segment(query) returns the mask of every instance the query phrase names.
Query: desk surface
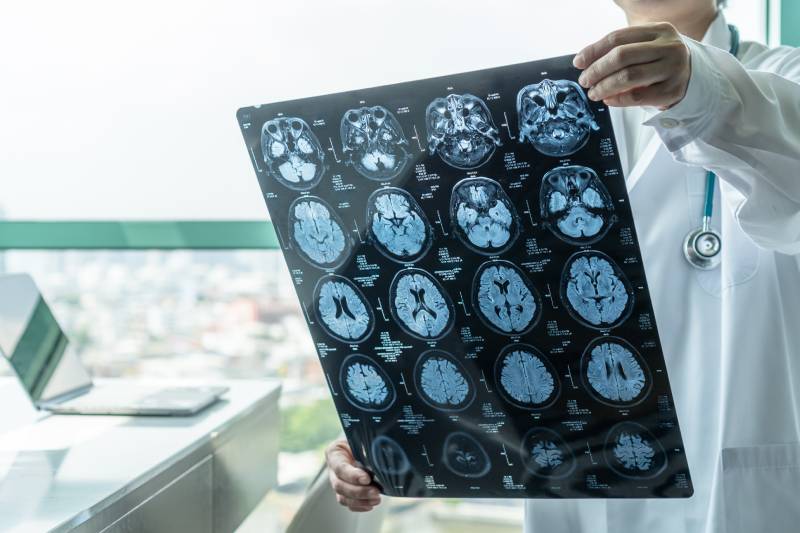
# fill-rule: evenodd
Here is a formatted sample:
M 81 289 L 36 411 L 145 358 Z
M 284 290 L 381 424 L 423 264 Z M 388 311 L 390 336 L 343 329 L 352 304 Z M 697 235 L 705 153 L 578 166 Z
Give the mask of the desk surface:
M 81 524 L 102 510 L 124 498 L 129 493 L 207 443 L 218 434 L 272 402 L 277 402 L 280 386 L 276 380 L 262 381 L 232 381 L 221 383 L 231 388 L 222 401 L 193 417 L 146 417 L 39 415 L 28 412 L 26 416 L 36 416 L 38 420 L 4 432 L 0 425 L 0 531 L 18 533 L 39 532 Z M 0 420 L 17 405 L 19 393 L 8 380 L 0 379 Z M 21 411 L 29 411 L 28 405 L 19 407 Z M 148 381 L 147 385 L 162 385 Z

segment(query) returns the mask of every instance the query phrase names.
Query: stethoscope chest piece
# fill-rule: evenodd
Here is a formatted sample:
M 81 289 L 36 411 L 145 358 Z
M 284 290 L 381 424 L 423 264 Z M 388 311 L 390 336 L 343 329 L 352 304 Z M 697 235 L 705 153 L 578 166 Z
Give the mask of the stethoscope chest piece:
M 710 270 L 716 268 L 721 263 L 721 251 L 722 243 L 721 236 L 715 231 L 707 227 L 703 227 L 689 233 L 684 240 L 683 252 L 686 259 L 692 266 L 704 270 Z

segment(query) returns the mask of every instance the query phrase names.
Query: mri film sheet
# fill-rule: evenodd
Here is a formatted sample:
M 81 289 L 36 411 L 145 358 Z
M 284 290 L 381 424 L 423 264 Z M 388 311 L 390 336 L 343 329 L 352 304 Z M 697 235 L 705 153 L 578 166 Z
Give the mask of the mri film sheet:
M 355 456 L 386 495 L 415 497 L 568 498 L 675 498 L 691 496 L 693 490 L 608 109 L 587 99 L 568 56 L 542 61 L 240 109 L 237 118 L 341 423 Z

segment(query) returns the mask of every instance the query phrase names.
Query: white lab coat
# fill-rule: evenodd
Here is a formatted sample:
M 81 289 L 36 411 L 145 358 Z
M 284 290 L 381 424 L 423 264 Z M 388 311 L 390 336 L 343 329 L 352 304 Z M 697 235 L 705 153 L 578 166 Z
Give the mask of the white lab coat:
M 786 47 L 769 49 L 757 43 L 742 42 L 738 61 L 729 54 L 730 36 L 722 14 L 714 22 L 702 43 L 686 39 L 692 56 L 691 78 L 685 99 L 667 111 L 650 113 L 645 127 L 651 126 L 657 131 L 636 162 L 627 152 L 620 109 L 612 111 L 649 285 L 696 495 L 686 500 L 527 500 L 525 533 L 795 533 L 800 531 L 800 50 Z M 719 174 L 713 226 L 721 230 L 723 243 L 721 268 L 704 273 L 686 264 L 681 247 L 686 233 L 700 225 L 706 168 Z

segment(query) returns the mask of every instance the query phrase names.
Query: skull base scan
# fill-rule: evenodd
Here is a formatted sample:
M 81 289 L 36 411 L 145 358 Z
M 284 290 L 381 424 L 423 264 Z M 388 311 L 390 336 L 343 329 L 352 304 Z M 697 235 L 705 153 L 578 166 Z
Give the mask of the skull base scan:
M 475 168 L 487 162 L 494 152 L 496 147 L 501 145 L 499 134 L 486 104 L 479 98 L 470 94 L 451 94 L 446 97 L 438 97 L 427 106 L 426 116 L 428 149 L 431 154 L 437 153 L 444 162 L 456 168 L 463 169 Z
M 391 112 L 382 106 L 354 108 L 346 111 L 342 117 L 340 131 L 345 161 L 364 177 L 375 180 L 389 180 L 400 174 L 405 168 L 410 158 L 407 148 L 408 144 L 400 124 Z
M 396 275 L 391 285 L 390 292 L 392 314 L 403 329 L 413 336 L 424 339 L 434 339 L 439 338 L 446 334 L 453 325 L 454 317 L 454 310 L 453 305 L 440 283 L 431 275 L 420 269 L 403 269 Z
M 519 221 L 513 204 L 498 182 L 484 177 L 462 179 L 453 188 L 450 201 L 450 211 L 451 225 L 458 238 L 469 248 L 477 252 L 488 255 L 494 255 L 506 250 L 512 245 L 519 233 Z
M 264 161 L 267 167 L 267 172 L 277 181 L 287 187 L 298 190 L 309 190 L 318 184 L 326 170 L 324 159 L 324 153 L 319 141 L 305 121 L 295 117 L 284 117 L 270 120 L 264 123 L 261 130 L 261 147 Z
M 507 261 L 496 260 L 486 262 L 478 268 L 473 285 L 473 299 L 480 318 L 491 328 L 503 334 L 520 334 L 526 332 L 535 325 L 541 307 L 537 293 L 520 269 L 515 265 Z
M 606 188 L 592 169 L 582 166 L 566 166 L 552 169 L 543 176 L 540 194 L 540 209 L 541 217 L 556 236 L 569 243 L 578 245 L 595 243 L 603 237 L 615 220 L 613 202 Z
M 374 192 L 370 197 L 367 203 L 367 226 L 371 240 L 384 255 L 394 260 L 402 262 L 413 262 L 425 255 L 433 242 L 433 231 L 422 209 L 413 197 L 407 192 L 398 188 L 383 188 Z
M 606 255 L 596 251 L 587 251 L 574 254 L 565 265 L 562 277 L 562 298 L 569 311 L 579 322 L 597 329 L 607 329 L 617 326 L 627 318 L 633 306 L 633 291 L 628 280 L 617 265 Z
M 519 143 L 530 142 L 541 154 L 557 157 L 570 155 L 581 149 L 586 143 L 591 132 L 599 129 L 583 89 L 575 81 L 545 79 L 540 82 L 526 86 L 517 94 L 517 110 L 519 121 Z
M 301 196 L 290 206 L 289 223 L 291 240 L 301 256 L 312 264 L 321 268 L 331 268 L 340 265 L 349 254 L 350 244 L 349 238 L 346 234 L 342 223 L 334 211 L 319 198 L 308 196 Z

